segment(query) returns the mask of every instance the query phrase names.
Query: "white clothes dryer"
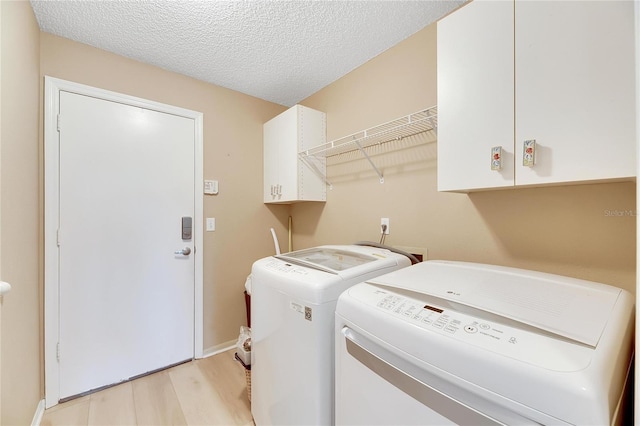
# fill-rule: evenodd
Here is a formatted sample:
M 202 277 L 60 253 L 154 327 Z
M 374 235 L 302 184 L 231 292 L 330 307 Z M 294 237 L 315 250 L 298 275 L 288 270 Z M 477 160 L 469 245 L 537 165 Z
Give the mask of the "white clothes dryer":
M 252 414 L 257 425 L 326 425 L 333 423 L 334 335 L 335 306 L 339 295 L 350 286 L 368 279 L 411 265 L 409 257 L 384 248 L 355 245 L 335 245 L 316 247 L 257 260 L 252 267 L 252 291 L 251 308 L 252 330 Z
M 340 296 L 336 310 L 336 425 L 508 425 L 517 424 L 592 425 L 631 424 L 632 420 L 625 417 L 633 354 L 634 326 L 634 303 L 631 295 L 621 288 L 566 277 L 510 268 L 458 262 L 428 261 L 350 287 Z

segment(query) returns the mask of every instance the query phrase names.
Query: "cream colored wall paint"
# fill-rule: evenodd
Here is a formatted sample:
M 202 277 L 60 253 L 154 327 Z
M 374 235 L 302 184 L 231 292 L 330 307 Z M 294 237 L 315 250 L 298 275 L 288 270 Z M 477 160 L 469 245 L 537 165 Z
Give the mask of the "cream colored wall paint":
M 1 360 L 2 378 L 2 417 L 0 421 L 3 425 L 30 424 L 41 396 L 40 325 L 41 320 L 38 279 L 40 251 L 38 242 L 39 222 L 39 191 L 40 187 L 38 161 L 39 80 L 39 30 L 29 2 L 25 1 L 0 2 L 2 24 L 1 47 L 1 77 L 2 115 L 0 167 L 0 192 L 2 199 L 2 210 L 0 216 L 2 279 L 12 284 L 12 291 L 3 299 L 1 332 L 3 340 Z
M 285 240 L 289 206 L 266 207 L 262 202 L 262 124 L 285 109 L 281 106 L 170 72 L 46 33 L 41 33 L 41 77 L 46 75 L 202 112 L 204 116 L 204 178 L 218 180 L 220 187 L 219 195 L 204 197 L 204 217 L 216 217 L 216 231 L 204 233 L 204 342 L 205 352 L 237 338 L 240 325 L 246 322 L 243 293 L 245 278 L 250 273 L 251 263 L 274 252 L 269 228 L 274 227 L 281 240 Z
M 439 193 L 436 188 L 437 144 L 424 137 L 392 144 L 394 150 L 380 149 L 373 158 L 383 170 L 385 182 L 380 184 L 374 172 L 364 160 L 351 160 L 358 156 L 329 159 L 328 176 L 334 187 L 328 192 L 326 205 L 307 203 L 294 205 L 292 209 L 295 249 L 330 243 L 349 243 L 360 240 L 380 240 L 380 217 L 389 217 L 391 233 L 386 240 L 387 244 L 428 248 L 428 258 L 481 262 L 532 269 L 607 283 L 635 292 L 636 254 L 635 182 L 506 190 L 469 194 Z M 436 25 L 431 25 L 305 100 L 302 104 L 326 112 L 329 141 L 437 104 L 436 73 Z

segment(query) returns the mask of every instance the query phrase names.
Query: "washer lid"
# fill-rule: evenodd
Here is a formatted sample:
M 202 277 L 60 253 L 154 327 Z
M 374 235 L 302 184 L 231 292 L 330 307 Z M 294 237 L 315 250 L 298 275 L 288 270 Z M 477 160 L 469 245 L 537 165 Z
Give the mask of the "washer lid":
M 380 259 L 374 256 L 350 250 L 350 251 L 333 247 L 321 246 L 308 249 L 291 252 L 274 256 L 277 258 L 295 264 L 305 266 L 327 272 L 337 274 L 342 271 L 372 262 Z
M 597 345 L 619 296 L 624 290 L 603 284 L 555 275 L 504 267 L 461 262 L 427 261 L 369 281 L 374 284 L 380 284 L 431 295 L 496 314 L 521 323 L 527 326 L 532 326 L 593 347 Z

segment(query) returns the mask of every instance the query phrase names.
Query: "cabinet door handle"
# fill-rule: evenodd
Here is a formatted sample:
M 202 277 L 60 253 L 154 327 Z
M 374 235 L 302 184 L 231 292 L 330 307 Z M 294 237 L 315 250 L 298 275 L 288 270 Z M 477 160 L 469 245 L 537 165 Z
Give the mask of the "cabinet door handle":
M 498 171 L 502 170 L 502 146 L 496 146 L 491 148 L 491 170 Z
M 535 139 L 531 140 L 525 140 L 523 146 L 523 167 L 532 167 L 535 165 L 535 161 L 536 141 Z

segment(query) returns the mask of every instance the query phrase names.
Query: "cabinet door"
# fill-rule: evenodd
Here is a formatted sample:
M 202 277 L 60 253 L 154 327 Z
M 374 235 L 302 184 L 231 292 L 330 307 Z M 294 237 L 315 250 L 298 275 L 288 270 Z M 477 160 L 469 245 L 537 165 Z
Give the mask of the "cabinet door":
M 299 199 L 298 188 L 298 141 L 300 137 L 300 122 L 301 106 L 296 105 L 279 116 L 282 120 L 279 130 L 279 149 L 278 162 L 279 184 L 279 201 L 284 202 L 296 201 Z
M 510 186 L 514 184 L 513 150 L 514 130 L 514 77 L 513 2 L 475 0 L 438 22 L 437 52 L 438 82 L 438 191 L 451 191 Z M 491 148 L 495 146 L 502 146 L 502 171 L 491 170 Z
M 295 106 L 280 114 L 264 124 L 263 144 L 264 150 L 264 202 L 289 202 L 297 199 L 297 153 L 298 127 L 298 113 L 299 107 Z
M 632 1 L 515 1 L 516 140 L 516 185 L 566 182 L 627 177 L 635 176 L 635 139 L 634 20 L 634 6 Z M 522 167 L 522 152 L 523 140 L 536 139 L 536 163 L 532 168 Z

